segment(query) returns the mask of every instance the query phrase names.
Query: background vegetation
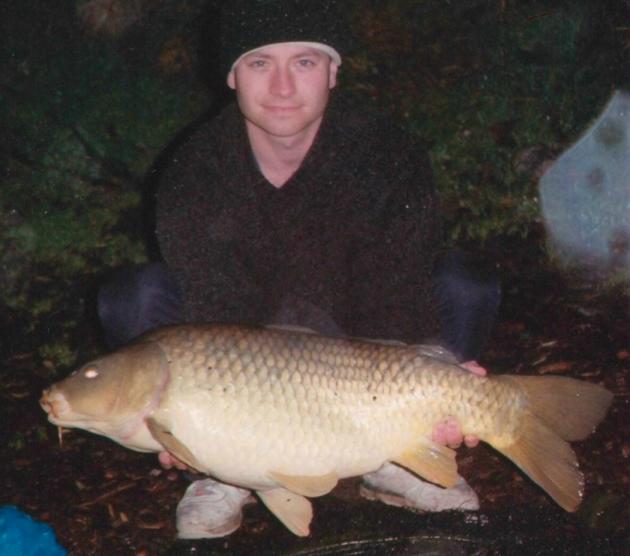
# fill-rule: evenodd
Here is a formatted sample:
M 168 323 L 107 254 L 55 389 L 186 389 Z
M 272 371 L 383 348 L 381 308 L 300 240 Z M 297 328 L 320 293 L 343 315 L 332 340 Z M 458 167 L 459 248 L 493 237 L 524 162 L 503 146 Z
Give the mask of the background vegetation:
M 143 208 L 162 152 L 188 124 L 217 108 L 225 99 L 221 80 L 214 79 L 215 10 L 202 0 L 24 0 L 3 4 L 0 82 L 0 169 L 0 343 L 12 354 L 35 344 L 51 368 L 73 364 L 89 318 L 95 286 L 104 273 L 117 265 L 145 261 L 151 254 L 151 226 Z M 504 0 L 397 0 L 387 1 L 360 0 L 347 2 L 358 48 L 343 62 L 343 86 L 358 97 L 366 98 L 400 118 L 427 142 L 445 207 L 449 237 L 455 243 L 496 244 L 516 236 L 538 241 L 540 228 L 536 183 L 546 164 L 571 143 L 600 110 L 615 89 L 628 85 L 629 13 L 625 0 L 598 2 L 588 0 L 511 2 Z

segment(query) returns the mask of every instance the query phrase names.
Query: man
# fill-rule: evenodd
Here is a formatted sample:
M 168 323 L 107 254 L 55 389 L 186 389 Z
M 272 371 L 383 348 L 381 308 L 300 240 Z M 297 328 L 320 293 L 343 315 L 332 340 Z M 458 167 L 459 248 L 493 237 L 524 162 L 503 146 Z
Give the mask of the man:
M 309 2 L 302 0 L 233 1 L 225 8 L 222 30 L 225 75 L 238 100 L 210 122 L 203 125 L 177 150 L 162 178 L 158 195 L 158 238 L 167 267 L 154 265 L 103 289 L 98 308 L 110 339 L 117 331 L 121 342 L 152 326 L 183 321 L 207 321 L 287 324 L 309 327 L 321 333 L 418 342 L 439 339 L 466 361 L 474 358 L 496 310 L 495 284 L 476 283 L 482 293 L 471 293 L 462 272 L 452 272 L 453 260 L 446 264 L 437 294 L 444 311 L 436 304 L 432 277 L 440 235 L 437 201 L 428 160 L 421 146 L 392 123 L 331 93 L 337 83 L 344 34 L 338 32 L 335 2 Z M 223 536 L 240 525 L 242 506 L 250 499 L 248 491 L 207 479 L 193 482 L 178 507 L 178 534 L 184 538 Z M 477 497 L 463 479 L 452 489 L 440 489 L 391 464 L 365 477 L 362 495 L 424 510 L 477 509 Z M 456 421 L 436 424 L 435 439 L 456 447 L 463 440 Z M 445 334 L 438 315 L 472 304 L 486 317 L 467 322 L 476 311 L 460 312 L 448 320 Z M 120 292 L 129 292 L 136 315 L 147 314 L 135 322 L 122 316 Z M 180 465 L 164 452 L 159 458 L 164 466 Z M 481 375 L 486 372 L 471 361 L 467 367 Z M 453 299 L 462 291 L 461 302 Z

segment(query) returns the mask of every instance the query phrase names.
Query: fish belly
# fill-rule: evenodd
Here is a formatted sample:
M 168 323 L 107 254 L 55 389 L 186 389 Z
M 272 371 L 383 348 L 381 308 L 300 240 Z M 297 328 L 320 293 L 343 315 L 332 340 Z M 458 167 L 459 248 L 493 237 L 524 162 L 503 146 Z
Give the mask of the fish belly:
M 179 396 L 167 409 L 169 428 L 177 439 L 185 445 L 203 467 L 202 471 L 226 482 L 257 490 L 277 486 L 270 474 L 274 471 L 288 475 L 319 476 L 333 472 L 340 478 L 359 475 L 376 470 L 384 463 L 399 454 L 402 446 L 410 446 L 418 436 L 404 419 L 392 419 L 390 412 L 373 408 L 341 411 L 334 407 L 304 402 L 300 408 L 295 400 L 276 401 L 252 396 L 248 403 L 225 396 L 214 396 L 206 391 Z
M 460 393 L 469 384 L 482 384 L 450 363 L 424 356 L 413 348 L 326 338 L 307 334 L 290 334 L 266 330 L 209 326 L 202 328 L 178 329 L 175 335 L 159 338 L 171 364 L 171 382 L 167 399 L 163 404 L 167 426 L 195 457 L 206 472 L 222 480 L 249 487 L 275 485 L 269 473 L 318 477 L 332 472 L 341 478 L 369 472 L 418 448 L 423 438 L 428 438 L 436 421 L 452 413 L 466 423 L 475 419 L 468 411 L 471 393 Z

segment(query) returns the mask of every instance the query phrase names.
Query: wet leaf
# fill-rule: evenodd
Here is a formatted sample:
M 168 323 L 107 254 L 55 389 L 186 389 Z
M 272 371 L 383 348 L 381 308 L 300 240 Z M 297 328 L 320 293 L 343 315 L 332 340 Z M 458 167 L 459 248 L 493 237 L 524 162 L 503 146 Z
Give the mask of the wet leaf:
M 541 374 L 556 373 L 564 373 L 569 371 L 573 368 L 574 364 L 573 362 L 563 361 L 552 363 L 542 366 L 536 370 Z

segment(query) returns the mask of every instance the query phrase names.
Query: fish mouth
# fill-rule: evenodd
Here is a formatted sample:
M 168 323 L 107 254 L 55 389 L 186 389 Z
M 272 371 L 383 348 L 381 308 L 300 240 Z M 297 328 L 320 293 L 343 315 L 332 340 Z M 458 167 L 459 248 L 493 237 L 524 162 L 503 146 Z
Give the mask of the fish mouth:
M 69 404 L 64 396 L 59 392 L 52 388 L 47 388 L 43 393 L 39 401 L 41 408 L 47 413 L 49 421 L 54 424 L 61 424 L 64 414 L 67 414 L 70 410 Z

